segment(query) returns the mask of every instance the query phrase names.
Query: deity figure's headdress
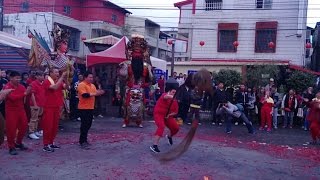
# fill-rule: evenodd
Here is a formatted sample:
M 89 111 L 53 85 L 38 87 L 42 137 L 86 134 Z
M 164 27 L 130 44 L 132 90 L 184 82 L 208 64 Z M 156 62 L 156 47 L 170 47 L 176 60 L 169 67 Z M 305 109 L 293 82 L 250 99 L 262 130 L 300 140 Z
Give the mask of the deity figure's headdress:
M 70 36 L 70 32 L 67 28 L 67 30 L 65 30 L 61 28 L 57 25 L 56 24 L 52 32 L 51 33 L 52 38 L 53 36 L 54 44 L 54 51 L 56 52 L 58 50 L 62 43 L 68 44 Z

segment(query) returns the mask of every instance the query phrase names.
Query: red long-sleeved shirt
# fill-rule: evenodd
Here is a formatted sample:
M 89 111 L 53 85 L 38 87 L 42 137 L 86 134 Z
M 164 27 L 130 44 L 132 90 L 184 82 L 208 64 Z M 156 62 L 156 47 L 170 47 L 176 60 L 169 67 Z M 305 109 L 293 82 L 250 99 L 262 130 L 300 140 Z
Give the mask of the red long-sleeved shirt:
M 160 114 L 164 116 L 167 114 L 169 106 L 170 106 L 172 99 L 166 99 L 163 97 L 167 94 L 165 92 L 159 99 L 156 104 L 154 110 L 154 114 Z M 170 108 L 169 114 L 175 112 L 173 113 L 178 113 L 178 107 L 179 109 L 178 103 L 176 99 L 174 99 Z
M 23 85 L 19 84 L 17 85 L 19 86 L 15 86 L 10 82 L 6 84 L 3 89 L 14 89 L 7 97 L 5 101 L 5 108 L 7 109 L 20 111 L 22 107 L 23 110 L 24 108 L 24 100 L 26 89 Z

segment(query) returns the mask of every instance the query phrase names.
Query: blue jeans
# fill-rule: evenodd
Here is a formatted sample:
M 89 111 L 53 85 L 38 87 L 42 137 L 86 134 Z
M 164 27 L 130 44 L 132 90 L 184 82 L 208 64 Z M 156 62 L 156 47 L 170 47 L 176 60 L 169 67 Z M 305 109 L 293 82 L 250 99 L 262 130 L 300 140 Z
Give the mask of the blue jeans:
M 289 121 L 290 127 L 291 125 L 292 127 L 293 123 L 294 112 L 285 112 L 284 121 L 284 125 L 282 126 L 287 127 L 288 123 L 288 119 Z
M 277 118 L 278 112 L 278 108 L 276 107 L 274 107 L 273 112 L 273 116 L 272 114 L 273 118 L 272 116 L 273 124 L 273 125 L 276 129 L 278 125 L 278 116 Z
M 309 113 L 309 108 L 304 108 L 304 128 L 308 130 L 309 130 L 309 123 L 307 119 L 307 117 Z
M 245 123 L 249 133 L 253 133 L 253 130 L 252 123 L 247 117 L 243 112 L 239 118 L 236 118 L 240 121 L 243 121 Z M 230 132 L 232 128 L 232 121 L 234 117 L 230 114 L 226 114 L 226 132 Z

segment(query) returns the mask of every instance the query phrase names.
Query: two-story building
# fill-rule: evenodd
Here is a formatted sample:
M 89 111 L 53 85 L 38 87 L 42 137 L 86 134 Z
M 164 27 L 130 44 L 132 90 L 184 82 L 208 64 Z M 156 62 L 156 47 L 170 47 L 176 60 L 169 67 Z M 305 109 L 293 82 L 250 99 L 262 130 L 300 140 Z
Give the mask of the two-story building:
M 28 37 L 28 30 L 35 30 L 44 37 L 48 44 L 52 46 L 52 41 L 50 34 L 55 24 L 59 24 L 62 28 L 66 28 L 71 31 L 71 35 L 69 43 L 70 54 L 79 57 L 84 57 L 89 51 L 85 47 L 81 41 L 81 37 L 92 38 L 108 35 L 113 35 L 118 37 L 122 37 L 122 29 L 125 24 L 125 19 L 127 14 L 130 14 L 130 12 L 107 0 L 26 0 L 11 0 L 9 1 L 4 1 L 4 21 L 5 31 L 6 31 L 18 37 Z
M 180 9 L 179 30 L 179 34 L 187 38 L 189 44 L 187 53 L 191 61 L 187 62 L 175 62 L 175 72 L 188 72 L 188 70 L 198 70 L 204 66 L 213 72 L 223 68 L 231 68 L 241 72 L 244 71 L 247 65 L 256 65 L 275 64 L 284 65 L 291 64 L 303 66 L 305 61 L 306 29 L 306 21 L 308 4 L 307 0 L 289 1 L 284 2 L 281 0 L 188 0 L 176 3 L 173 5 Z
M 168 55 L 168 52 L 171 51 L 171 47 L 168 45 L 166 40 L 169 36 L 164 33 L 163 34 L 160 30 L 160 25 L 151 20 L 147 18 L 130 15 L 126 17 L 125 23 L 125 27 L 127 31 L 128 35 L 135 34 L 139 34 L 143 35 L 148 43 L 150 52 L 151 55 L 158 58 L 166 60 Z

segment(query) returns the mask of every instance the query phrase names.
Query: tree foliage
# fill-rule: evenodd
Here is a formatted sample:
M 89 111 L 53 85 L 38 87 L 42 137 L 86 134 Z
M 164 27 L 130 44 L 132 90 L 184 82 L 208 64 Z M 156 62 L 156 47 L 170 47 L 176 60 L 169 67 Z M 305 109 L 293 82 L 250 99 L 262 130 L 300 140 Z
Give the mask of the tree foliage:
M 219 73 L 214 73 L 213 75 L 216 82 L 222 82 L 224 83 L 226 87 L 231 86 L 239 85 L 241 81 L 241 74 L 235 70 L 223 69 L 218 72 Z
M 246 75 L 247 82 L 247 86 L 250 87 L 255 87 L 264 86 L 269 83 L 269 79 L 272 78 L 274 78 L 276 82 L 279 78 L 278 76 L 279 74 L 279 67 L 275 65 L 260 65 L 258 66 L 249 66 L 247 69 L 247 77 Z M 270 75 L 267 77 L 263 78 L 262 75 Z
M 290 75 L 288 79 L 286 80 L 287 90 L 292 89 L 296 90 L 298 92 L 302 92 L 308 88 L 309 87 L 314 85 L 315 79 L 316 78 L 314 75 L 307 73 L 306 73 L 299 71 L 293 71 Z

